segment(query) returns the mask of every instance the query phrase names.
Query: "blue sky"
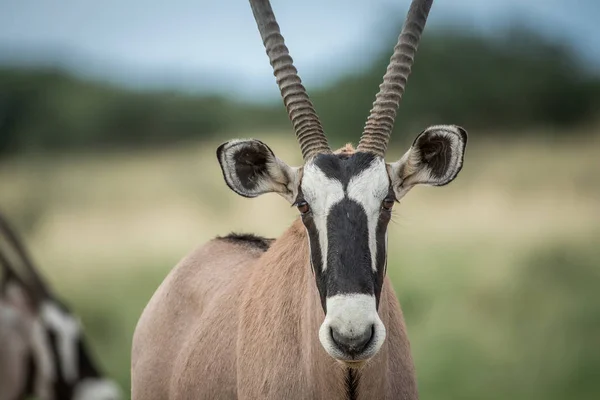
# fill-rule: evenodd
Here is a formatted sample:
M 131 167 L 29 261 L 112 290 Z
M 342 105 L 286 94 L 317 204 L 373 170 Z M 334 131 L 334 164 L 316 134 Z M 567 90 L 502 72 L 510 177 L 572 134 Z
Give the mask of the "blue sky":
M 269 98 L 278 94 L 247 0 L 177 0 L 165 1 L 143 0 L 0 0 L 0 63 L 58 64 L 85 76 L 137 87 L 173 87 L 190 91 L 207 89 L 232 92 L 244 97 L 256 95 Z M 272 0 L 272 4 L 293 57 L 303 79 L 309 86 L 321 84 L 343 72 L 366 65 L 380 49 L 380 38 L 391 17 L 402 18 L 408 9 L 409 0 Z M 553 39 L 566 42 L 586 60 L 592 68 L 600 69 L 600 1 L 592 0 L 451 0 L 437 0 L 432 7 L 428 28 L 447 27 L 470 30 L 491 36 L 517 22 L 526 25 Z

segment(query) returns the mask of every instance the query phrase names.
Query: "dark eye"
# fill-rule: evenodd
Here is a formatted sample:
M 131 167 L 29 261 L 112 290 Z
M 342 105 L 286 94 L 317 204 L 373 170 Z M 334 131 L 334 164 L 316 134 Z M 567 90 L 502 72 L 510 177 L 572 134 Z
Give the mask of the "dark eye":
M 394 200 L 395 199 L 387 198 L 383 200 L 382 205 L 382 209 L 389 211 L 392 209 L 395 202 Z
M 305 214 L 310 211 L 310 207 L 306 201 L 301 201 L 297 203 L 297 207 L 299 211 L 301 214 Z

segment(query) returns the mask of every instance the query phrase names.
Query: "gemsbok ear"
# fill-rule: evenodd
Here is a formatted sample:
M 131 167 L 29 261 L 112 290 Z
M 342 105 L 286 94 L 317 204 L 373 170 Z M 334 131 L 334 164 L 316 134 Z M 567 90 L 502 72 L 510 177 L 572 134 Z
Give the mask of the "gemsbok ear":
M 217 157 L 221 167 L 225 181 L 232 190 L 242 196 L 252 198 L 265 193 L 274 192 L 279 194 L 291 203 L 295 201 L 297 195 L 298 181 L 300 168 L 291 167 L 275 156 L 272 150 L 265 144 L 259 140 L 251 139 L 244 140 L 236 139 L 220 145 L 217 150 Z
M 455 179 L 462 167 L 467 140 L 467 133 L 463 128 L 452 125 L 440 125 L 430 127 L 417 136 L 411 147 L 399 161 L 388 165 L 394 191 L 397 199 L 401 198 L 414 186 L 418 184 L 437 186 L 443 186 Z

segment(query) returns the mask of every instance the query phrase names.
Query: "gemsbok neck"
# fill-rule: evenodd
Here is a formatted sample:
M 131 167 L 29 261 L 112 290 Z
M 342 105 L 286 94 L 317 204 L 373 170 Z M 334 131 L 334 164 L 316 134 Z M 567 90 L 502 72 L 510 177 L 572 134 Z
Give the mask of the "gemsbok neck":
M 262 340 L 247 340 L 245 334 L 238 337 L 238 354 L 242 354 L 238 368 L 239 378 L 243 382 L 246 371 L 262 370 L 261 374 L 264 393 L 268 393 L 268 398 L 286 398 L 285 393 L 273 393 L 268 390 L 281 386 L 272 384 L 274 380 L 283 379 L 287 381 L 286 386 L 292 394 L 294 386 L 305 391 L 308 386 L 313 391 L 305 398 L 325 398 L 335 400 L 351 400 L 378 398 L 377 393 L 384 393 L 386 382 L 385 372 L 388 358 L 385 344 L 378 354 L 363 367 L 350 371 L 348 367 L 328 355 L 319 342 L 318 331 L 325 317 L 310 262 L 309 245 L 306 231 L 301 221 L 297 219 L 278 240 L 257 260 L 243 293 L 239 332 L 254 332 L 264 336 Z M 387 322 L 388 306 L 383 304 L 380 310 L 381 319 Z

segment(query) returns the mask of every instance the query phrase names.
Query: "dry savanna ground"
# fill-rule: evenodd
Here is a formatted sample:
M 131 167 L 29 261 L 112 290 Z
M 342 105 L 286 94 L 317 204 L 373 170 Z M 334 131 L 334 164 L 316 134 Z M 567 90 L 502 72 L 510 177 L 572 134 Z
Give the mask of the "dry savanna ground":
M 389 273 L 395 284 L 407 318 L 423 399 L 531 399 L 598 398 L 597 375 L 600 368 L 600 302 L 596 290 L 600 275 L 600 134 L 560 139 L 537 138 L 494 141 L 471 137 L 464 168 L 457 180 L 445 188 L 415 188 L 396 209 L 390 232 Z M 162 149 L 13 157 L 0 162 L 0 206 L 23 231 L 37 262 L 61 295 L 81 314 L 91 343 L 104 368 L 129 389 L 129 351 L 132 331 L 143 306 L 171 267 L 192 248 L 214 236 L 232 231 L 249 231 L 275 238 L 296 216 L 295 210 L 275 194 L 251 200 L 238 197 L 225 186 L 215 156 L 216 141 Z M 279 157 L 293 164 L 301 161 L 297 145 L 285 135 L 257 136 L 267 142 Z M 387 159 L 399 158 L 403 149 L 393 148 Z

